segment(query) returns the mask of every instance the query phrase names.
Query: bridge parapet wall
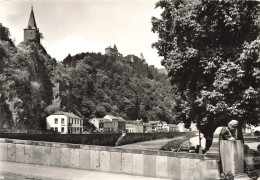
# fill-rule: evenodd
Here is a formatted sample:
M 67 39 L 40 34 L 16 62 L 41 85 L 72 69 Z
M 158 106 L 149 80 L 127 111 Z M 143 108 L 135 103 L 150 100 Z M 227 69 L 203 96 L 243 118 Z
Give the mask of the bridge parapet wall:
M 215 155 L 207 155 L 178 152 L 155 151 L 147 150 L 127 149 L 103 146 L 85 145 L 50 142 L 9 139 L 0 139 L 0 160 L 5 161 L 41 165 L 88 170 L 135 175 L 162 178 L 167 178 L 177 180 L 215 180 L 219 179 L 219 163 L 218 165 L 219 156 Z

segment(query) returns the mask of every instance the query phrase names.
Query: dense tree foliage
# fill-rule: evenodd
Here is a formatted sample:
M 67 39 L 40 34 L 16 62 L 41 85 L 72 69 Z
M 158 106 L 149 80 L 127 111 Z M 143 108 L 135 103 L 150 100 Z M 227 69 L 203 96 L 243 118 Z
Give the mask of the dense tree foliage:
M 2 25 L 2 23 L 0 23 L 0 40 L 7 41 L 13 46 L 14 46 L 13 41 L 12 41 L 10 36 L 11 36 L 10 32 L 8 28 Z M 1 53 L 0 55 L 1 57 Z
M 153 27 L 152 31 L 158 34 L 159 40 L 152 45 L 158 50 L 158 55 L 163 56 L 162 65 L 166 67 L 175 93 L 175 97 L 176 105 L 173 109 L 178 119 L 183 121 L 188 125 L 191 121 L 196 122 L 201 131 L 207 136 L 211 136 L 216 127 L 227 124 L 231 119 L 237 119 L 240 123 L 240 127 L 246 123 L 257 125 L 259 121 L 260 110 L 259 105 L 260 85 L 259 81 L 260 65 L 260 24 L 260 7 L 259 2 L 253 1 L 222 1 L 160 0 L 155 7 L 162 7 L 163 11 L 160 19 L 153 17 L 152 22 Z
M 47 64 L 51 61 L 50 57 L 45 50 L 40 44 L 32 43 L 21 43 L 17 48 L 11 45 L 8 40 L 4 41 L 0 41 L 1 62 L 0 87 L 1 88 L 0 107 L 1 116 L 0 123 L 1 127 L 23 129 L 27 128 L 30 129 L 41 129 L 45 127 L 45 118 L 47 114 L 44 112 L 44 108 L 52 102 L 52 86 L 47 68 Z
M 174 124 L 175 120 L 171 110 L 174 106 L 174 102 L 168 99 L 173 99 L 171 92 L 170 82 L 164 74 L 158 73 L 157 69 L 152 66 L 149 66 L 136 56 L 126 56 L 125 58 L 111 57 L 104 55 L 92 53 L 82 53 L 74 56 L 68 55 L 63 61 L 57 65 L 52 80 L 55 85 L 57 90 L 57 95 L 54 89 L 54 102 L 57 102 L 46 108 L 50 113 L 62 108 L 67 111 L 79 112 L 87 119 L 95 117 L 102 117 L 107 114 L 111 114 L 122 117 L 126 119 L 142 119 L 146 122 L 150 120 L 163 120 Z
M 16 47 L 10 43 L 10 34 L 8 29 L 4 28 L 4 35 L 1 34 L 0 45 L 0 128 L 33 129 L 46 129 L 45 119 L 48 115 L 59 110 L 72 112 L 79 116 L 84 117 L 84 124 L 91 128 L 88 119 L 95 117 L 102 117 L 109 114 L 120 116 L 126 119 L 143 119 L 144 121 L 155 120 L 163 120 L 174 124 L 175 120 L 172 111 L 174 104 L 170 83 L 165 74 L 159 73 L 154 66 L 150 66 L 136 56 L 130 55 L 123 58 L 106 56 L 99 53 L 81 53 L 74 56 L 68 55 L 62 62 L 58 62 L 49 56 L 41 44 L 30 42 L 22 42 Z

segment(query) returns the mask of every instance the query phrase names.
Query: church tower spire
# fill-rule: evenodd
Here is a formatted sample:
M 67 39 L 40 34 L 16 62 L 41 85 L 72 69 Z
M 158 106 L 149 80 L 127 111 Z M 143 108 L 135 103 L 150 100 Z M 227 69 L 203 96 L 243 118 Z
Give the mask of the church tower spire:
M 37 29 L 37 27 L 34 14 L 33 9 L 33 5 L 31 8 L 31 11 L 28 24 L 28 28 L 32 27 L 30 28 L 34 29 L 33 28 Z
M 33 8 L 33 6 L 31 6 L 31 10 L 29 19 L 27 28 L 24 29 L 24 40 L 25 42 L 29 42 L 33 41 L 39 43 L 40 43 L 40 36 L 39 29 L 37 27 L 35 18 Z

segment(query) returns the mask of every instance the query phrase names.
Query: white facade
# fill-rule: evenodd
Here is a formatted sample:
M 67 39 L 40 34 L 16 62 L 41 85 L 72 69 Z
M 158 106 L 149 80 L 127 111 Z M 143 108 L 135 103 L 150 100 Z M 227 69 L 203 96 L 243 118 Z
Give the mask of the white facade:
M 88 121 L 93 124 L 96 128 L 97 131 L 102 132 L 103 131 L 104 123 L 104 119 L 102 118 L 94 118 Z
M 162 128 L 164 132 L 168 132 L 169 130 L 169 128 L 166 122 L 165 121 L 161 121 L 162 125 Z
M 83 132 L 83 119 L 78 117 L 72 113 L 67 113 L 61 114 L 63 113 L 57 114 L 56 113 L 51 115 L 46 118 L 47 124 L 47 129 L 50 130 L 56 131 L 62 134 L 79 134 Z M 70 114 L 71 114 L 73 115 L 71 116 Z
M 166 132 L 178 132 L 179 130 L 177 125 L 173 124 L 169 124 L 168 123 L 167 128 L 168 131 Z
M 188 128 L 185 128 L 185 124 L 184 123 L 180 123 L 177 125 L 178 127 L 179 132 L 196 131 L 198 131 L 198 130 L 195 123 L 191 123 L 190 128 L 186 129 Z

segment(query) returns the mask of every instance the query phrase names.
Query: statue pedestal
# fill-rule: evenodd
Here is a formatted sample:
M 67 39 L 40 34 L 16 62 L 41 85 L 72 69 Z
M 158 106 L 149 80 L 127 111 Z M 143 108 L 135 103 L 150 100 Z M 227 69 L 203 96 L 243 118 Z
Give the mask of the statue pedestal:
M 223 172 L 231 172 L 234 174 L 244 173 L 244 146 L 241 140 L 220 140 L 220 153 Z

